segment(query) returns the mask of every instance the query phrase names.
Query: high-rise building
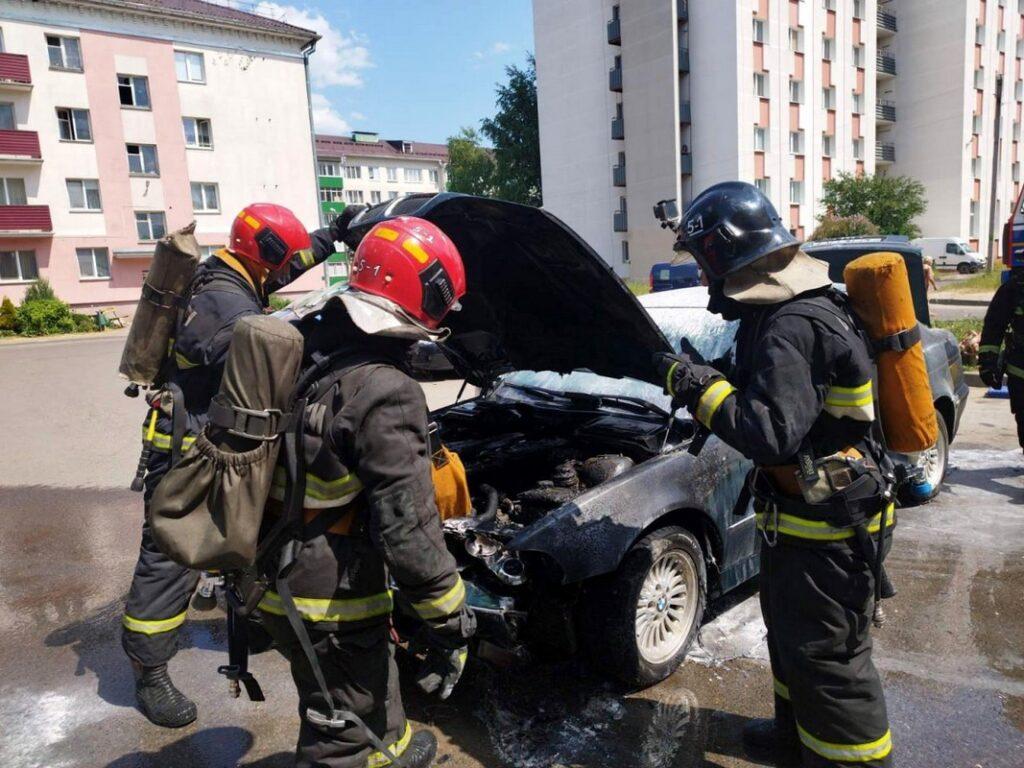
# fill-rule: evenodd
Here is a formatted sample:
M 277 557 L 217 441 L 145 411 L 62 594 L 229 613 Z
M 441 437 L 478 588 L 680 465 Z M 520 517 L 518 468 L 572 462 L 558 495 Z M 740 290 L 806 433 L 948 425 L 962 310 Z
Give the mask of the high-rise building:
M 755 183 L 767 193 L 794 234 L 805 238 L 816 226 L 824 182 L 839 173 L 905 173 L 925 183 L 930 209 L 919 221 L 925 235 L 961 236 L 985 243 L 988 225 L 997 74 L 1002 74 L 1001 155 L 995 218 L 997 228 L 1006 217 L 1019 176 L 1016 147 L 1020 129 L 1020 37 L 1024 23 L 1016 0 L 909 0 L 887 3 L 874 0 L 738 0 L 731 2 L 665 0 L 534 0 L 544 206 L 576 228 L 621 275 L 645 280 L 652 263 L 671 257 L 671 239 L 650 214 L 656 201 L 674 197 L 684 205 L 703 189 L 720 181 L 739 179 Z
M 0 293 L 17 301 L 35 277 L 48 278 L 59 296 L 77 307 L 130 306 L 138 300 L 141 283 L 150 263 L 156 238 L 195 219 L 197 238 L 207 254 L 225 243 L 235 214 L 250 201 L 269 201 L 289 206 L 311 228 L 319 222 L 306 60 L 318 36 L 313 32 L 225 6 L 193 0 L 166 3 L 159 0 L 64 2 L 56 0 L 0 0 Z M 305 276 L 294 291 L 322 286 L 323 272 Z

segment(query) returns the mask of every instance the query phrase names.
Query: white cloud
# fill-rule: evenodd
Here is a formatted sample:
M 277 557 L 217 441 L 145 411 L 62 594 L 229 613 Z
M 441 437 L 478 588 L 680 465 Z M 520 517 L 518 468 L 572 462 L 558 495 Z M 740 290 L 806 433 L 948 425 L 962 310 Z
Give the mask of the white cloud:
M 502 41 L 496 41 L 489 46 L 486 50 L 480 50 L 474 51 L 471 55 L 473 60 L 480 61 L 489 57 L 497 57 L 507 53 L 513 49 L 510 43 Z
M 504 53 L 510 51 L 512 47 L 508 42 L 499 41 L 494 43 L 491 47 L 491 52 L 496 55 Z
M 351 119 L 357 121 L 363 121 L 367 119 L 366 114 L 356 111 L 350 113 Z
M 336 29 L 320 11 L 305 7 L 263 0 L 244 10 L 253 10 L 257 14 L 315 31 L 321 35 L 314 54 L 310 57 L 310 70 L 313 87 L 320 88 L 333 86 L 356 87 L 364 85 L 363 72 L 373 66 L 366 37 L 353 29 L 346 33 Z M 220 4 L 238 6 L 236 0 L 220 0 Z
M 320 93 L 313 92 L 311 99 L 314 127 L 318 133 L 341 135 L 351 131 L 351 126 L 331 104 L 327 97 Z

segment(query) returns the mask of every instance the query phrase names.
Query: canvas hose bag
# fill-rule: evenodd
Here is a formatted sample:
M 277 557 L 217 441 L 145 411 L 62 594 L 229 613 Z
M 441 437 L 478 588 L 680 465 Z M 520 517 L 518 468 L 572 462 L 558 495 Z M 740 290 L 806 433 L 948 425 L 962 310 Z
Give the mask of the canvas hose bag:
M 194 234 L 195 221 L 187 226 L 160 239 L 156 246 L 153 259 L 142 288 L 141 298 L 132 319 L 120 362 L 119 373 L 133 383 L 148 387 L 157 383 L 173 337 L 179 310 L 184 303 L 184 295 L 194 275 L 200 259 L 200 250 Z
M 170 558 L 192 569 L 233 570 L 251 566 L 255 560 L 263 515 L 282 441 L 277 438 L 292 425 L 292 398 L 303 356 L 303 337 L 290 323 L 269 316 L 246 316 L 236 323 L 219 391 L 209 409 L 210 421 L 187 454 L 160 479 L 149 506 L 150 523 L 157 546 Z

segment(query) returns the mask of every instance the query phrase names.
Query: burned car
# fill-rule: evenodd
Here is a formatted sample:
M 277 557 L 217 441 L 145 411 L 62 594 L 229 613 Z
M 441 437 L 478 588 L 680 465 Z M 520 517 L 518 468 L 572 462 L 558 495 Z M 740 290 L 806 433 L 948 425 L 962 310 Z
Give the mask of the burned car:
M 432 413 L 445 445 L 459 454 L 467 470 L 475 510 L 471 516 L 444 521 L 446 541 L 457 560 L 479 623 L 481 649 L 520 652 L 542 648 L 587 653 L 604 670 L 632 685 L 647 685 L 667 677 L 682 660 L 699 627 L 707 600 L 728 592 L 756 574 L 758 545 L 753 514 L 741 491 L 749 462 L 713 437 L 696 456 L 688 451 L 696 430 L 688 412 L 674 413 L 656 381 L 653 356 L 674 346 L 604 261 L 571 230 L 543 210 L 485 199 L 445 194 L 401 198 L 360 213 L 351 226 L 366 228 L 395 215 L 415 215 L 433 221 L 455 241 L 466 265 L 468 288 L 461 310 L 445 319 L 452 333 L 441 347 L 459 376 L 482 389 L 479 396 Z M 719 356 L 733 343 L 729 325 L 705 312 L 688 315 L 694 327 L 678 328 L 709 357 Z

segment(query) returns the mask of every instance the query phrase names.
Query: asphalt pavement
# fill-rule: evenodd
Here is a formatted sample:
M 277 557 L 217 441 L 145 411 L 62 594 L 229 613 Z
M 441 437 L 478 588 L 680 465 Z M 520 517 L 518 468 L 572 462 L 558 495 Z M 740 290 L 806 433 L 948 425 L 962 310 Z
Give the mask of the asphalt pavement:
M 143 402 L 123 397 L 115 370 L 123 338 L 103 337 L 0 346 L 0 698 L 0 764 L 6 768 L 233 768 L 283 768 L 289 765 L 297 726 L 296 700 L 285 666 L 275 654 L 257 656 L 252 665 L 269 698 L 262 704 L 228 698 L 226 682 L 214 670 L 226 660 L 224 626 L 219 612 L 190 614 L 171 672 L 201 708 L 197 723 L 175 732 L 153 727 L 134 709 L 131 674 L 119 644 L 121 607 L 135 561 L 141 520 L 141 499 L 126 489 L 136 463 Z M 952 452 L 949 481 L 936 503 L 901 511 L 890 568 L 899 595 L 886 605 L 891 622 L 875 635 L 876 659 L 883 673 L 896 748 L 896 765 L 908 768 L 1021 768 L 1024 764 L 1024 470 L 1006 401 L 985 400 L 975 390 Z M 738 733 L 749 718 L 770 714 L 771 683 L 754 583 L 715 605 L 688 662 L 660 686 L 625 694 L 571 660 L 498 670 L 474 662 L 450 702 L 436 703 L 404 685 L 407 710 L 417 724 L 435 729 L 441 743 L 440 764 L 447 768 L 580 766 L 733 767 L 759 765 L 743 759 Z M 433 406 L 453 399 L 457 384 L 427 385 Z

